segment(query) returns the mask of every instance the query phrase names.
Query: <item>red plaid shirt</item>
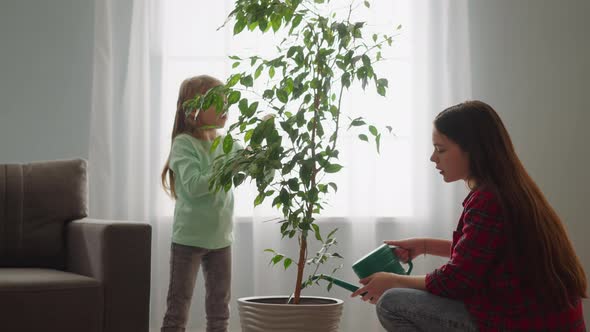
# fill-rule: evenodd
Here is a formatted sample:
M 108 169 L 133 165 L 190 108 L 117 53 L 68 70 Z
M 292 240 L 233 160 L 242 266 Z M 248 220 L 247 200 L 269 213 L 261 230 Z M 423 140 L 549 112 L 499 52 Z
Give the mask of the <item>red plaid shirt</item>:
M 449 262 L 426 276 L 426 288 L 431 294 L 463 301 L 467 309 L 478 324 L 480 331 L 499 331 L 516 330 L 539 331 L 585 331 L 585 326 L 580 298 L 572 298 L 573 308 L 566 307 L 559 311 L 547 309 L 542 304 L 531 287 L 517 274 L 514 261 L 505 255 L 507 236 L 499 202 L 491 192 L 483 191 L 472 191 L 463 202 L 464 209 L 453 237 Z

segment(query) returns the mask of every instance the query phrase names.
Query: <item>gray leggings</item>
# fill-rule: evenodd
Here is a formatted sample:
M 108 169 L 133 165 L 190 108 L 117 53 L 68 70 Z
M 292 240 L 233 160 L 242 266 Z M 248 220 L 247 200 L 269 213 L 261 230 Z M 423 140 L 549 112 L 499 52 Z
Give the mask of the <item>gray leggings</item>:
M 388 331 L 402 332 L 417 331 L 425 331 L 429 332 L 444 331 L 478 331 L 477 326 L 462 302 L 440 297 L 424 291 L 412 289 L 396 288 L 387 291 L 383 294 L 376 305 L 377 315 L 383 327 Z
M 171 248 L 170 267 L 170 281 L 167 299 L 167 309 L 161 330 L 163 332 L 184 332 L 187 324 L 190 306 L 197 275 L 199 268 L 202 262 L 205 281 L 206 294 L 205 301 L 207 324 L 207 332 L 226 332 L 228 327 L 231 278 L 231 247 L 212 250 L 203 248 L 187 246 L 173 243 Z

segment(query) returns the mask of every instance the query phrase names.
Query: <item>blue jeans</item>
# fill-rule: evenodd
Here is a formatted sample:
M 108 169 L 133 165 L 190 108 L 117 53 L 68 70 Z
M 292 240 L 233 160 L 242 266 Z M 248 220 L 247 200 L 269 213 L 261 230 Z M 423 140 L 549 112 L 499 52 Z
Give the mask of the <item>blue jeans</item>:
M 422 331 L 432 332 L 439 331 L 478 331 L 476 324 L 462 302 L 440 297 L 421 290 L 398 288 L 387 290 L 380 298 L 376 306 L 377 315 L 382 325 L 386 330 L 391 332 Z

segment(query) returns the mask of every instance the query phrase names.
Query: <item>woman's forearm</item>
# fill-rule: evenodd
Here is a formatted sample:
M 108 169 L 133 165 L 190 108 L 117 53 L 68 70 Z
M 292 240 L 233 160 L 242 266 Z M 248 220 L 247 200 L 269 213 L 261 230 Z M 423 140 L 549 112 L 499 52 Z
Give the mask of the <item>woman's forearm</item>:
M 452 242 L 448 240 L 442 239 L 430 238 L 425 239 L 425 244 L 426 254 L 434 255 L 444 257 L 450 257 L 451 246 Z
M 394 287 L 397 288 L 409 288 L 421 290 L 426 290 L 425 275 L 415 276 L 396 275 Z

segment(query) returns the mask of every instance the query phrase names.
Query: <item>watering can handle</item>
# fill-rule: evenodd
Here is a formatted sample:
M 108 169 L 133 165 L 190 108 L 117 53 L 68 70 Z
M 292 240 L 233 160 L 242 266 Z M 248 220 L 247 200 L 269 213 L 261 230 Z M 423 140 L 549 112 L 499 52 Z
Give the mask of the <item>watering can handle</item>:
M 411 260 L 408 260 L 407 265 L 408 263 L 408 269 L 405 274 L 408 275 L 410 275 L 413 268 L 413 264 Z M 392 250 L 396 250 L 394 249 L 399 247 L 393 245 L 389 245 L 389 249 L 390 247 Z M 394 254 L 395 256 L 395 253 Z
M 406 275 L 410 275 L 411 272 L 413 268 L 413 263 L 410 261 L 408 261 L 408 270 L 406 271 Z

